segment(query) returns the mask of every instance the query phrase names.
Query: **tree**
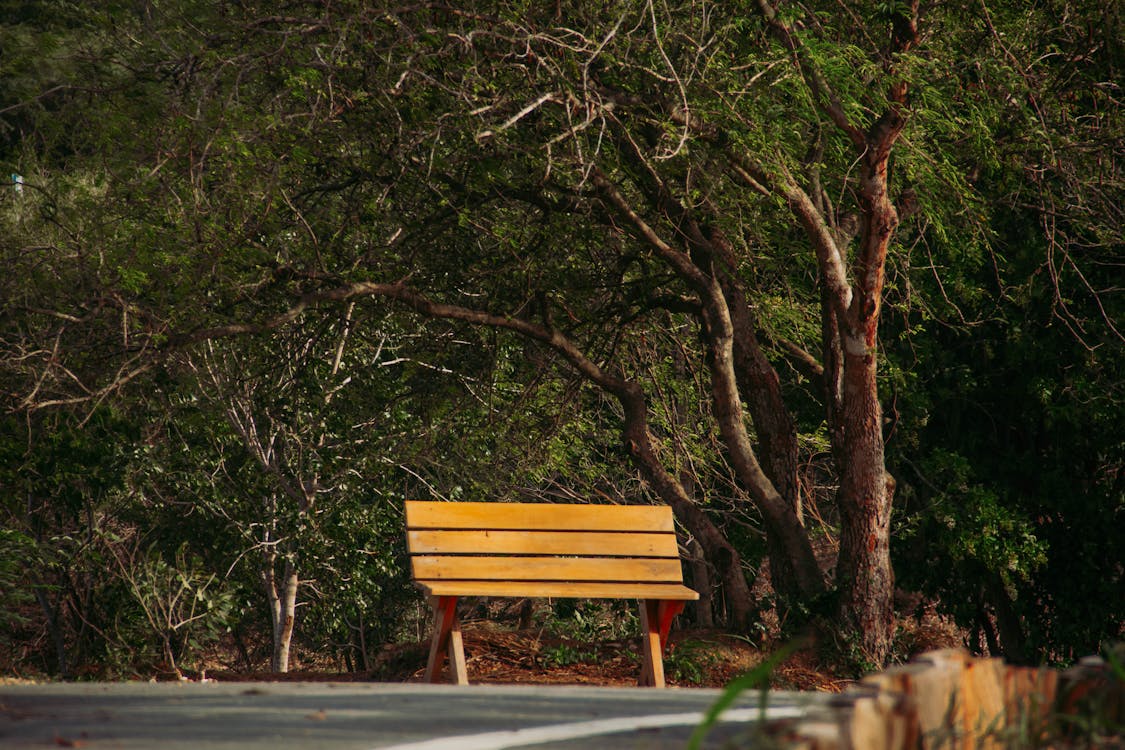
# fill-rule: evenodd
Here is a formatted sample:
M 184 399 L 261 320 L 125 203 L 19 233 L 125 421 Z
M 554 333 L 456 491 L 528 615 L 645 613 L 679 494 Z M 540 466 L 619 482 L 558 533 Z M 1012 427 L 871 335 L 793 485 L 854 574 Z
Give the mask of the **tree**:
M 366 309 L 381 299 L 451 326 L 490 329 L 526 379 L 544 371 L 567 371 L 601 394 L 616 413 L 624 451 L 657 498 L 669 504 L 719 573 L 736 624 L 754 615 L 741 555 L 715 506 L 678 469 L 686 424 L 656 418 L 657 393 L 671 383 L 707 403 L 705 430 L 717 436 L 714 460 L 735 479 L 731 493 L 754 508 L 765 535 L 773 584 L 787 607 L 823 608 L 827 586 L 805 522 L 810 452 L 832 476 L 840 542 L 833 591 L 840 628 L 865 662 L 885 662 L 893 633 L 890 521 L 895 482 L 886 467 L 888 361 L 881 347 L 886 306 L 918 309 L 925 252 L 955 264 L 989 248 L 973 160 L 1001 130 L 1011 92 L 1033 89 L 1009 59 L 1028 51 L 980 44 L 973 3 L 921 9 L 918 2 L 772 4 L 763 0 L 744 6 L 621 4 L 545 9 L 509 1 L 478 9 L 294 5 L 285 17 L 247 3 L 239 16 L 174 2 L 141 17 L 122 11 L 100 33 L 99 100 L 37 99 L 66 113 L 94 105 L 107 116 L 96 137 L 123 136 L 134 148 L 110 155 L 79 137 L 57 149 L 29 148 L 26 171 L 39 215 L 19 236 L 43 238 L 50 272 L 78 279 L 62 301 L 42 302 L 47 283 L 12 305 L 21 320 L 5 347 L 23 409 L 104 399 L 204 340 L 282 331 L 334 304 Z M 19 269 L 39 268 L 24 246 L 9 252 Z M 108 372 L 89 352 L 125 352 Z M 184 20 L 203 12 L 210 34 Z M 981 58 L 982 69 L 965 68 L 966 51 Z M 676 360 L 679 368 L 656 368 L 656 356 Z M 42 121 L 30 116 L 22 146 Z
M 926 362 L 902 388 L 904 444 L 896 461 L 906 485 L 896 568 L 908 586 L 941 598 L 944 608 L 975 634 L 971 644 L 1020 663 L 1069 662 L 1119 636 L 1125 616 L 1115 592 L 1122 585 L 1124 554 L 1116 530 L 1121 524 L 1125 443 L 1119 416 L 1122 400 L 1122 296 L 1115 280 L 1120 266 L 1122 138 L 1125 134 L 1120 98 L 1122 21 L 1119 8 L 1070 1 L 1031 8 L 988 5 L 959 70 L 995 102 L 993 138 L 975 154 L 970 171 L 990 233 L 988 251 L 918 282 L 936 287 L 927 295 L 932 304 L 891 325 L 903 332 L 897 345 L 899 362 Z
M 899 217 L 888 180 L 890 156 L 907 123 L 907 82 L 899 61 L 918 42 L 917 5 L 891 11 L 884 20 L 889 40 L 868 51 L 866 74 L 886 83 L 852 91 L 859 101 L 845 101 L 823 69 L 826 61 L 789 20 L 762 2 L 758 21 L 714 18 L 679 8 L 658 19 L 654 5 L 637 14 L 621 8 L 581 25 L 519 15 L 518 20 L 466 18 L 451 36 L 472 64 L 438 79 L 467 100 L 461 116 L 487 111 L 497 126 L 476 132 L 488 155 L 511 149 L 520 159 L 479 176 L 506 207 L 521 199 L 545 213 L 565 200 L 613 231 L 622 228 L 636 239 L 646 261 L 686 296 L 702 334 L 714 415 L 728 459 L 766 526 L 774 585 L 788 597 L 816 597 L 824 588 L 801 517 L 795 427 L 782 398 L 778 376 L 759 340 L 763 335 L 751 304 L 760 290 L 745 280 L 746 257 L 728 229 L 730 210 L 749 201 L 783 227 L 802 231 L 820 275 L 823 365 L 817 364 L 840 481 L 841 549 L 836 574 L 845 629 L 858 636 L 863 653 L 876 662 L 886 659 L 891 642 L 893 577 L 889 556 L 890 478 L 886 475 L 877 376 L 878 325 L 887 254 Z M 616 365 L 602 366 L 553 321 L 552 294 L 561 298 L 563 290 L 536 288 L 540 309 L 501 313 L 430 300 L 411 285 L 358 283 L 336 289 L 341 295 L 381 295 L 399 300 L 421 313 L 514 330 L 551 348 L 588 380 L 618 399 L 624 414 L 623 439 L 648 482 L 713 553 L 728 552 L 727 594 L 749 609 L 736 558 L 700 514 L 680 482 L 665 469 L 651 432 L 644 389 Z M 746 85 L 746 68 L 778 68 L 809 107 L 802 114 L 825 125 L 810 132 L 771 133 L 763 145 L 747 141 L 746 122 L 755 112 L 738 91 Z M 444 196 L 498 239 L 505 224 L 482 219 L 473 195 L 475 184 L 446 171 Z M 835 177 L 850 206 L 834 207 L 821 184 L 822 163 L 830 154 L 840 161 Z M 626 246 L 612 271 L 628 281 L 637 245 Z M 432 68 L 415 61 L 398 82 L 417 77 L 432 86 Z M 419 38 L 427 39 L 427 17 L 399 20 Z M 760 461 L 744 418 L 750 413 L 764 458 Z M 442 38 L 428 59 L 443 58 L 452 46 Z M 534 175 L 552 176 L 544 188 L 522 182 Z M 678 54 L 670 56 L 661 36 L 677 38 Z M 808 24 L 831 36 L 819 17 L 808 15 Z M 737 24 L 750 33 L 751 45 L 734 36 Z M 860 165 L 854 181 L 845 171 L 852 160 Z M 572 315 L 579 305 L 561 302 L 556 305 Z M 618 36 L 617 30 L 632 23 L 636 33 Z M 514 90 L 528 103 L 516 110 Z M 780 214 L 761 204 L 776 199 Z M 498 80 L 506 84 L 499 95 L 491 94 Z M 444 150 L 445 163 L 461 162 Z

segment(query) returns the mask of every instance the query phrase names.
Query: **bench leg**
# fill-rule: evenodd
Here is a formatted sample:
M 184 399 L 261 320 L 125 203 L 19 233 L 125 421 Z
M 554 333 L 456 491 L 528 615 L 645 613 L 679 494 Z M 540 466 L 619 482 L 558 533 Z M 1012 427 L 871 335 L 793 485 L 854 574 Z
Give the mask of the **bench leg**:
M 665 678 L 663 664 L 663 651 L 666 644 L 672 621 L 684 609 L 684 602 L 664 600 L 642 600 L 640 604 L 643 661 L 642 672 L 638 682 L 639 686 L 665 687 Z
M 456 610 L 458 597 L 452 596 L 441 596 L 433 600 L 434 614 L 434 621 L 431 645 L 425 676 L 425 682 L 435 683 L 439 680 L 443 659 L 443 651 L 448 651 L 450 665 L 451 681 L 459 686 L 468 684 L 462 637 Z

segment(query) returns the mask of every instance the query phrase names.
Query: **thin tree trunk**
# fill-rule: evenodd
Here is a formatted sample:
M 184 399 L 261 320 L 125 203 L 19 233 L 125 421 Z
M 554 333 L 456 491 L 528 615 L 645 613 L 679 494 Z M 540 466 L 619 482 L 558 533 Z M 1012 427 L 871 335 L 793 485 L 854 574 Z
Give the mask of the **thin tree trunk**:
M 763 469 L 780 495 L 793 510 L 799 522 L 803 522 L 803 510 L 798 477 L 798 444 L 796 427 L 782 396 L 779 377 L 762 349 L 757 334 L 757 322 L 743 286 L 732 273 L 724 273 L 720 280 L 730 313 L 733 343 L 733 362 L 739 389 L 746 402 L 760 447 Z
M 281 616 L 281 600 L 277 584 L 275 567 L 277 555 L 273 547 L 267 547 L 263 555 L 263 561 L 261 572 L 263 587 L 267 602 L 270 618 L 272 642 L 276 644 Z
M 172 643 L 173 635 L 172 630 L 166 630 L 161 636 L 161 643 L 163 656 L 167 667 L 178 679 L 183 680 L 183 675 L 177 664 Z
M 1022 625 L 1002 580 L 996 574 L 990 574 L 987 586 L 987 594 L 994 606 L 999 639 L 999 645 L 1006 660 L 1015 664 L 1029 664 Z
M 274 631 L 274 643 L 271 667 L 274 672 L 283 673 L 288 672 L 292 637 L 295 624 L 295 606 L 299 582 L 296 568 L 291 560 L 286 558 L 281 590 L 277 594 L 277 609 L 278 619 Z
M 641 388 L 633 383 L 622 383 L 617 395 L 625 410 L 623 430 L 626 446 L 649 486 L 672 508 L 675 515 L 693 535 L 705 551 L 707 559 L 714 564 L 724 587 L 732 626 L 739 628 L 748 627 L 756 611 L 742 567 L 740 555 L 706 514 L 691 500 L 682 484 L 669 473 L 658 459 L 647 424 L 647 409 Z
M 371 672 L 371 666 L 368 652 L 366 634 L 366 625 L 362 607 L 358 612 L 358 643 L 361 660 L 362 669 L 367 672 Z
M 288 560 L 284 562 L 282 577 L 278 579 L 277 570 L 278 556 L 273 547 L 268 547 L 264 555 L 262 570 L 263 586 L 269 608 L 272 637 L 271 662 L 271 672 L 288 672 L 290 646 L 295 620 L 295 606 L 298 583 L 297 572 L 292 562 Z
M 720 295 L 715 295 L 714 304 L 705 306 L 705 333 L 709 347 L 707 359 L 711 374 L 713 412 L 733 467 L 762 515 L 766 531 L 771 573 L 775 588 L 791 597 L 813 597 L 823 592 L 824 584 L 807 532 L 800 520 L 796 507 L 780 495 L 758 461 L 744 424 L 742 405 L 733 363 L 733 328 L 725 302 Z
M 714 599 L 711 588 L 710 569 L 702 548 L 698 541 L 693 539 L 690 544 L 690 568 L 693 587 L 699 594 L 699 598 L 694 604 L 695 623 L 698 627 L 708 629 L 714 627 Z
M 44 614 L 51 639 L 55 647 L 59 677 L 66 678 L 70 676 L 66 643 L 59 625 L 56 608 L 52 606 L 42 586 L 35 586 L 35 592 L 37 600 Z

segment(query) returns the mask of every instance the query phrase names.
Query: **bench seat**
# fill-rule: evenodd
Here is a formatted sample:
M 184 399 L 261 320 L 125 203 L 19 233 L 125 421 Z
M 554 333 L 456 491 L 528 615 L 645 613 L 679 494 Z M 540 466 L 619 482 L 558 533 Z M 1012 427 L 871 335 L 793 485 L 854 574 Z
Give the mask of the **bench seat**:
M 664 686 L 662 654 L 672 620 L 683 608 L 685 602 L 698 599 L 698 593 L 683 585 L 682 570 L 671 509 L 665 506 L 615 506 L 461 502 L 455 503 L 406 501 L 407 539 L 414 581 L 430 598 L 434 609 L 434 628 L 426 680 L 436 682 L 444 659 L 442 653 L 448 651 L 453 683 L 468 683 L 456 605 L 459 597 L 639 599 L 644 659 L 640 685 Z
M 648 599 L 694 601 L 698 599 L 698 593 L 686 586 L 675 584 L 603 583 L 538 582 L 531 596 L 527 582 L 481 581 L 430 581 L 419 585 L 428 596 L 466 596 L 512 598 L 570 598 L 593 599 Z

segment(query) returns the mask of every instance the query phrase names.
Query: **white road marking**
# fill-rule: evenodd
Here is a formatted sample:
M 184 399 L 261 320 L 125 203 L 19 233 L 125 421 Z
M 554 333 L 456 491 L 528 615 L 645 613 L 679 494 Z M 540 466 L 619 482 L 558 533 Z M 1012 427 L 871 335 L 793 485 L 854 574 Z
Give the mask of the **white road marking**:
M 380 747 L 374 750 L 502 750 L 555 741 L 559 741 L 653 728 L 697 725 L 705 718 L 702 712 L 623 717 L 467 735 L 445 737 Z M 752 722 L 762 718 L 762 711 L 758 708 L 726 710 L 719 720 L 723 722 Z M 806 713 L 804 709 L 794 706 L 766 708 L 765 720 L 800 717 Z

